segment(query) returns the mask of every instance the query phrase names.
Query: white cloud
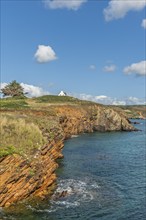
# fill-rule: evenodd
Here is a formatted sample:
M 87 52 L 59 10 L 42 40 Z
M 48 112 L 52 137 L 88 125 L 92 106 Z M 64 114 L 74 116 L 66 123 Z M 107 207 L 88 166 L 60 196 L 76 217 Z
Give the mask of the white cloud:
M 23 88 L 24 89 L 24 93 L 28 93 L 28 95 L 26 96 L 32 97 L 36 97 L 44 95 L 46 95 L 50 94 L 49 92 L 45 91 L 40 87 L 39 87 L 32 85 L 21 83 L 20 84 Z M 7 84 L 8 86 L 8 83 L 0 83 L 0 89 L 4 88 Z
M 104 100 L 108 98 L 108 97 L 104 95 L 99 95 L 101 96 L 95 96 L 96 100 Z
M 103 104 L 108 104 L 112 102 L 112 99 L 109 97 L 105 95 L 103 95 L 95 96 L 83 93 L 81 94 L 71 94 L 69 95 L 77 98 L 78 98 L 82 100 L 86 100 L 95 102 Z
M 28 93 L 28 96 L 31 97 L 36 97 L 44 95 L 48 95 L 50 93 L 46 91 L 44 91 L 41 87 L 33 86 L 35 85 L 30 85 L 22 83 L 19 84 L 23 87 L 24 91 L 24 93 Z
M 126 101 L 119 100 L 116 100 L 112 101 L 111 105 L 126 105 Z
M 0 90 L 4 88 L 7 84 L 8 83 L 0 83 Z
M 109 66 L 105 66 L 103 69 L 103 71 L 108 72 L 114 72 L 116 70 L 116 66 L 114 65 L 107 65 Z
M 89 68 L 91 70 L 95 70 L 96 68 L 96 66 L 94 65 L 90 65 Z
M 133 74 L 133 73 L 137 75 L 142 76 L 146 75 L 146 61 L 142 61 L 138 63 L 134 63 L 129 66 L 125 67 L 123 71 L 125 74 Z
M 87 0 L 44 0 L 45 5 L 51 9 L 58 9 L 58 8 L 60 9 L 65 8 L 73 10 L 78 10 L 83 3 L 87 2 Z
M 146 99 L 143 98 L 129 97 L 119 99 L 114 97 L 111 97 L 104 95 L 95 96 L 83 93 L 84 94 L 71 94 L 69 95 L 77 98 L 78 98 L 82 100 L 86 100 L 96 102 L 101 104 L 110 105 L 141 105 L 139 104 L 143 105 L 146 104 Z
M 54 51 L 50 46 L 40 45 L 39 45 L 37 50 L 34 56 L 36 58 L 37 62 L 42 63 L 46 63 L 57 59 L 56 55 Z
M 129 11 L 139 11 L 143 9 L 146 5 L 146 1 L 144 0 L 111 0 L 109 3 L 107 8 L 105 8 L 103 14 L 104 12 L 105 20 L 107 21 L 111 21 L 111 20 L 123 18 Z
M 127 98 L 126 99 L 126 103 L 129 105 L 137 105 L 146 104 L 146 99 L 142 99 L 135 97 L 129 97 Z
M 143 19 L 141 25 L 145 30 L 146 28 L 146 19 Z

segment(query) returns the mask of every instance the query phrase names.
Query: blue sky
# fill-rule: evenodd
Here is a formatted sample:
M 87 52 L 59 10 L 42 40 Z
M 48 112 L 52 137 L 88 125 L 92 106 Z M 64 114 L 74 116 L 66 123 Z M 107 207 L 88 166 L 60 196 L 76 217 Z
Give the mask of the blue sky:
M 62 89 L 70 95 L 103 103 L 112 104 L 141 104 L 145 102 L 145 86 L 146 64 L 145 40 L 146 22 L 145 16 L 146 4 L 145 0 L 112 0 L 108 1 L 88 0 L 52 0 L 15 1 L 1 0 L 1 82 L 2 86 L 14 80 L 20 82 L 27 91 L 34 96 L 46 94 L 58 94 Z

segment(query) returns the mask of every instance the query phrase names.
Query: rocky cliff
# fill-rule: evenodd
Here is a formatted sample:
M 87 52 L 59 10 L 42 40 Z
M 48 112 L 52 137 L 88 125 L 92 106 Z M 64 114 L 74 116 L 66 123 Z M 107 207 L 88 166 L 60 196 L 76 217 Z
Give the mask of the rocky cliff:
M 39 149 L 35 149 L 28 157 L 20 154 L 16 153 L 9 155 L 1 156 L 0 161 L 0 207 L 7 207 L 13 204 L 26 199 L 30 199 L 39 198 L 43 199 L 49 196 L 56 185 L 54 185 L 56 178 L 55 170 L 57 169 L 58 165 L 56 161 L 57 158 L 62 158 L 63 156 L 61 152 L 64 145 L 63 143 L 64 139 L 71 137 L 71 135 L 75 134 L 79 134 L 85 132 L 90 132 L 99 131 L 103 132 L 108 131 L 134 131 L 134 128 L 124 116 L 111 108 L 108 108 L 101 105 L 92 104 L 90 105 L 55 105 L 52 107 L 53 115 L 48 112 L 47 109 L 34 111 L 30 110 L 20 111 L 4 111 L 6 116 L 9 113 L 12 117 L 17 114 L 17 117 L 23 117 L 25 121 L 30 121 L 30 114 L 31 116 L 31 124 L 33 119 L 33 123 L 37 124 L 39 117 L 43 118 L 44 123 L 38 125 L 43 134 L 47 139 L 47 143 Z M 50 130 L 46 129 L 47 124 L 51 122 Z

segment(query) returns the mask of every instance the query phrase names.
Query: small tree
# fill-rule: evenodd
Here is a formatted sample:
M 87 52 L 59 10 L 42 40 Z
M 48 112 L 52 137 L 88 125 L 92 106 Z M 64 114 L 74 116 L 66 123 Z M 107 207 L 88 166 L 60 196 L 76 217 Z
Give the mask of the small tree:
M 1 92 L 2 92 L 4 96 L 21 97 L 24 97 L 23 87 L 17 82 L 16 81 L 15 79 L 14 81 L 13 81 L 7 85 L 2 89 L 1 88 Z

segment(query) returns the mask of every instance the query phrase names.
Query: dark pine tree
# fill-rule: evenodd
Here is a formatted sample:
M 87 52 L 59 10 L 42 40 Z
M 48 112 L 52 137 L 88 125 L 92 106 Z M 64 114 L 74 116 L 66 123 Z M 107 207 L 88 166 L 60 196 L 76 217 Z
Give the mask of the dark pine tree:
M 2 92 L 4 96 L 19 97 L 24 97 L 23 87 L 17 82 L 16 81 L 15 79 L 14 81 L 13 81 L 7 85 L 2 89 L 1 90 L 1 94 Z

